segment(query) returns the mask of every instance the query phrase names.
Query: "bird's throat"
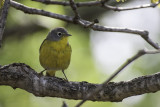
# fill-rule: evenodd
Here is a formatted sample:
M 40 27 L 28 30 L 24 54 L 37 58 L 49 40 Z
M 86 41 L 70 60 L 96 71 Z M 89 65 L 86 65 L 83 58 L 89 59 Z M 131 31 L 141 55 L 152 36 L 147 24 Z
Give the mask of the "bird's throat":
M 60 50 L 64 48 L 65 48 L 68 43 L 68 37 L 63 37 L 61 40 L 57 41 L 50 41 L 50 46 L 54 48 L 55 50 L 55 47 L 58 51 L 60 48 Z

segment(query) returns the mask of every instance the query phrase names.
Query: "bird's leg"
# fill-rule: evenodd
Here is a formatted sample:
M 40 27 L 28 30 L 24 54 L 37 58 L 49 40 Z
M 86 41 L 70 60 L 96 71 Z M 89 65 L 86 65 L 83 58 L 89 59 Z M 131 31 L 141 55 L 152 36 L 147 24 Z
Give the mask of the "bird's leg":
M 47 69 L 42 70 L 40 73 L 37 73 L 42 76 L 43 76 L 43 72 Z
M 64 72 L 64 70 L 62 70 L 63 73 L 67 81 L 68 81 L 68 80 Z

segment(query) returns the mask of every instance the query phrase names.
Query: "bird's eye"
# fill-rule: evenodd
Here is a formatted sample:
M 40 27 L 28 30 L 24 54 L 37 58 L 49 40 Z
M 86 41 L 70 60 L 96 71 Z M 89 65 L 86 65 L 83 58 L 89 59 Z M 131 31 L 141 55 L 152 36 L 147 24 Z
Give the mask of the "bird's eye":
M 60 37 L 62 34 L 63 33 L 59 32 L 56 34 Z

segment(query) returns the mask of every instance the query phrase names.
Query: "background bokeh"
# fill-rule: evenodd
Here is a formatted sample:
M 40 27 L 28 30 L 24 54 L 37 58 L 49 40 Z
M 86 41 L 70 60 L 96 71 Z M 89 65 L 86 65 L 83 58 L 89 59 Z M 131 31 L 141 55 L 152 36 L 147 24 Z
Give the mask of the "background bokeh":
M 0 65 L 10 64 L 15 62 L 28 64 L 30 66 L 38 72 L 44 69 L 39 65 L 39 48 L 41 44 L 50 30 L 56 27 L 65 27 L 69 33 L 73 35 L 69 40 L 72 47 L 72 56 L 71 63 L 69 67 L 66 71 L 66 75 L 70 81 L 85 81 L 93 83 L 100 83 L 104 81 L 108 77 L 128 58 L 132 56 L 140 49 L 152 49 L 140 36 L 136 35 L 121 33 L 117 33 L 99 32 L 95 31 L 76 25 L 64 22 L 59 20 L 36 15 L 29 15 L 10 7 L 6 26 L 4 36 L 2 48 L 0 48 Z M 153 8 L 120 12 L 115 12 L 110 10 L 106 10 L 98 7 L 85 7 L 78 9 L 83 18 L 91 21 L 97 18 L 99 19 L 101 25 L 115 27 L 125 27 L 139 29 L 144 30 L 148 30 L 152 39 L 158 43 L 160 39 L 160 8 Z M 78 103 L 79 101 L 63 99 L 62 98 L 40 97 L 36 97 L 32 94 L 20 89 L 15 90 L 8 86 L 0 86 L 0 107 L 49 107 L 53 106 L 56 107 L 60 107 L 64 101 L 71 107 Z M 147 55 L 142 57 L 134 62 L 130 65 L 119 75 L 112 81 L 123 81 L 130 80 L 134 78 L 139 76 L 152 74 L 160 71 L 160 55 L 159 54 L 155 55 Z M 159 107 L 160 103 L 159 100 L 160 92 L 157 92 L 153 94 L 147 94 L 139 96 L 136 96 L 125 99 L 121 102 L 117 103 L 105 102 L 93 102 L 89 101 L 84 104 L 83 107 L 98 107 L 96 106 L 105 107 L 107 106 L 112 107 L 143 107 L 141 106 L 150 107 Z M 70 7 L 66 7 L 53 5 L 44 5 L 40 3 L 27 0 L 16 0 L 19 2 L 24 4 L 28 6 L 46 10 L 52 12 L 60 14 L 74 15 Z M 134 6 L 140 4 L 149 3 L 150 1 L 144 0 L 140 1 L 136 0 L 122 3 L 121 2 L 117 3 L 110 0 L 109 4 L 120 6 Z M 56 76 L 64 78 L 62 72 L 57 72 Z

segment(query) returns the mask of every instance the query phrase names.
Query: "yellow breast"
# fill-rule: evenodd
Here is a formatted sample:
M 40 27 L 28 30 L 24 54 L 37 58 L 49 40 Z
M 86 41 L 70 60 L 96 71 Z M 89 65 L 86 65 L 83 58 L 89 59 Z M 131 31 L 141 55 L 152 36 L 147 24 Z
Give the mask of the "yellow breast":
M 40 59 L 40 63 L 45 69 L 50 70 L 60 70 L 68 68 L 68 67 L 70 63 L 71 53 L 72 49 L 71 51 L 71 46 L 66 42 L 68 42 L 68 38 L 67 37 L 63 37 L 60 41 L 54 41 L 44 40 L 44 41 L 41 46 L 40 50 L 40 54 L 39 59 Z

